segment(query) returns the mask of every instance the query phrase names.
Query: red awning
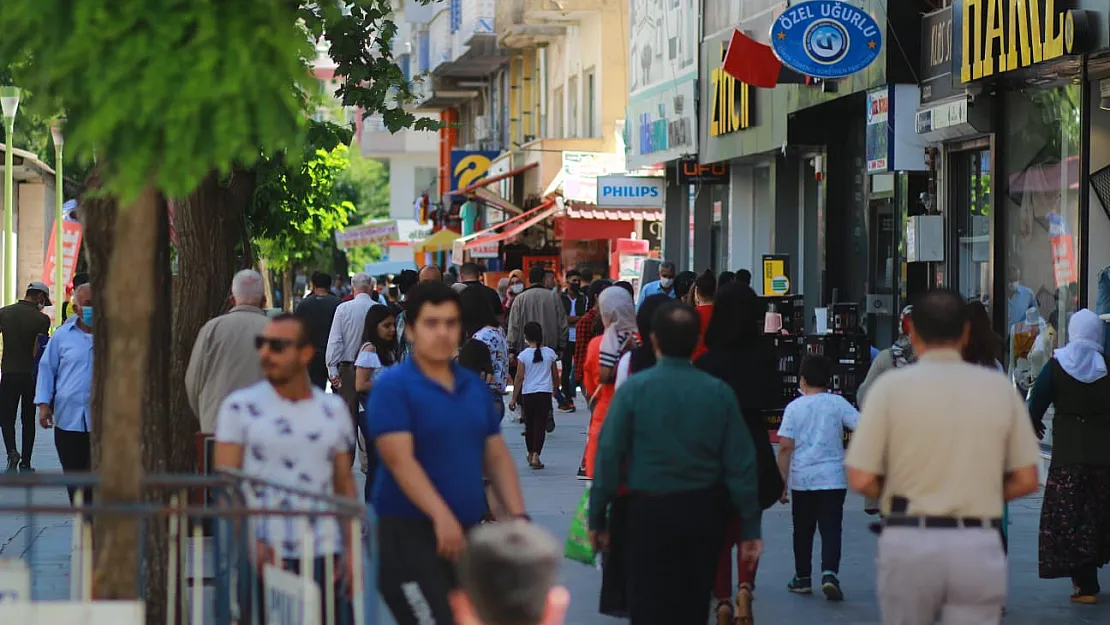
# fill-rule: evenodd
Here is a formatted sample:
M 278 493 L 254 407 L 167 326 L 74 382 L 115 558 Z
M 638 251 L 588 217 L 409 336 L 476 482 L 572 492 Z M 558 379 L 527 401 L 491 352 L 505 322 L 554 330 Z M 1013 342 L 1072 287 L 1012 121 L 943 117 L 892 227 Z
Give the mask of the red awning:
M 505 213 L 512 215 L 518 215 L 524 211 L 496 193 L 486 188 L 480 188 L 473 191 L 473 195 L 487 204 Z
M 568 207 L 566 211 L 566 217 L 573 219 L 628 221 L 634 220 L 653 221 L 663 221 L 663 213 L 662 209 L 625 209 L 592 207 L 588 208 Z
M 551 216 L 562 208 L 553 199 L 549 199 L 538 206 L 496 226 L 501 227 L 512 221 L 520 222 L 499 232 L 477 237 L 468 241 L 464 245 L 465 249 L 470 249 L 485 244 L 506 240 L 519 234 L 528 228 Z
M 530 163 L 505 173 L 487 177 L 480 180 L 463 189 L 450 190 L 449 195 L 467 195 L 475 190 L 514 176 L 538 166 L 538 163 Z

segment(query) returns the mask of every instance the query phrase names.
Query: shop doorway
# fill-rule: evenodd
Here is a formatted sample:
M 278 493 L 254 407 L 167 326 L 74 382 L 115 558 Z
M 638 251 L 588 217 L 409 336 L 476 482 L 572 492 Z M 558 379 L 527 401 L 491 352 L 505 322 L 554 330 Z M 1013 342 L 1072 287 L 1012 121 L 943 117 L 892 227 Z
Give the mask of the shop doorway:
M 992 176 L 993 160 L 989 139 L 980 139 L 960 146 L 948 153 L 949 202 L 948 271 L 948 286 L 960 293 L 967 302 L 980 301 L 990 309 L 992 276 L 991 253 Z
M 872 344 L 880 350 L 889 347 L 896 335 L 898 295 L 896 289 L 898 282 L 896 276 L 900 266 L 898 216 L 895 189 L 896 176 L 892 174 L 872 175 L 867 220 L 868 224 L 867 329 Z

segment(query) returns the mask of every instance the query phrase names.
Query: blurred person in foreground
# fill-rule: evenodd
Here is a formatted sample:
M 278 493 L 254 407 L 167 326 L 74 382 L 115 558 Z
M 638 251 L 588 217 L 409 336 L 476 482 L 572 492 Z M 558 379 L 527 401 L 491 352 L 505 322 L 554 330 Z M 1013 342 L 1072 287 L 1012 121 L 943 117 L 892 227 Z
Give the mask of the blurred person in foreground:
M 487 474 L 507 517 L 524 517 L 524 504 L 516 468 L 500 430 L 501 417 L 495 411 L 486 381 L 453 361 L 461 341 L 462 325 L 459 294 L 441 281 L 428 281 L 413 288 L 408 294 L 408 331 L 412 346 L 412 357 L 382 374 L 378 381 L 380 392 L 371 393 L 368 406 L 370 432 L 385 470 L 377 472 L 371 500 L 379 518 L 380 571 L 379 588 L 398 625 L 448 624 L 452 618 L 448 595 L 457 585 L 452 564 L 465 546 L 467 531 L 478 525 L 488 509 L 482 474 Z
M 999 536 L 1004 502 L 1037 492 L 1040 451 L 1026 407 L 1007 379 L 986 368 L 964 362 L 960 354 L 969 336 L 968 307 L 958 293 L 935 288 L 915 300 L 909 333 L 917 363 L 884 374 L 871 389 L 846 456 L 848 486 L 855 491 L 880 500 L 882 526 L 878 546 L 878 598 L 884 624 L 893 625 L 932 623 L 939 615 L 947 623 L 999 624 L 1007 592 L 1007 562 Z
M 653 318 L 651 340 L 660 361 L 654 367 L 631 376 L 613 399 L 601 435 L 589 505 L 589 527 L 596 546 L 603 551 L 608 548 L 610 527 L 607 512 L 623 480 L 631 491 L 627 522 L 630 581 L 629 613 L 631 625 L 689 625 L 706 623 L 720 544 L 730 506 L 741 516 L 741 551 L 745 562 L 755 562 L 762 552 L 761 521 L 755 451 L 733 391 L 723 382 L 694 368 L 690 361 L 699 336 L 699 319 L 693 308 L 678 301 L 662 305 Z M 682 422 L 682 435 L 676 435 L 676 422 Z
M 557 584 L 562 547 L 543 529 L 521 520 L 480 526 L 472 532 L 456 566 L 461 589 L 452 592 L 450 600 L 457 625 L 562 625 L 571 597 L 566 589 Z

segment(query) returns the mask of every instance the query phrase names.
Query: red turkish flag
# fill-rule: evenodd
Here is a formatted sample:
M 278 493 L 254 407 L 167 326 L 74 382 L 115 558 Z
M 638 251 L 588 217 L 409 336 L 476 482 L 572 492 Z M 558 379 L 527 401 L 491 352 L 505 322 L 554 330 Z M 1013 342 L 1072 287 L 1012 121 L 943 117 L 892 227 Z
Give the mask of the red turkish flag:
M 769 46 L 758 42 L 736 29 L 732 36 L 724 59 L 722 68 L 726 73 L 740 81 L 754 87 L 763 88 L 773 88 L 777 85 L 782 65 Z

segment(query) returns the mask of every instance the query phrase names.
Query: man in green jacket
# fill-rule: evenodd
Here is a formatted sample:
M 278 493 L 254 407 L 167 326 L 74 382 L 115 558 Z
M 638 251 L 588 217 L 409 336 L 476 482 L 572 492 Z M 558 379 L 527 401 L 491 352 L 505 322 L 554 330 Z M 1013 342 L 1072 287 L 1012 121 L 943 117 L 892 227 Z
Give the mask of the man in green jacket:
M 609 409 L 600 436 L 589 508 L 589 526 L 596 545 L 603 550 L 618 547 L 627 552 L 632 594 L 628 599 L 631 625 L 644 625 L 706 622 L 719 549 L 731 503 L 742 519 L 741 553 L 745 562 L 754 564 L 762 552 L 757 470 L 754 446 L 734 394 L 725 383 L 693 367 L 689 360 L 698 342 L 700 321 L 696 311 L 686 303 L 670 302 L 661 307 L 653 317 L 651 340 L 658 357 L 658 365 L 630 377 L 617 393 Z M 630 492 L 624 523 L 608 514 L 621 486 L 627 486 Z

